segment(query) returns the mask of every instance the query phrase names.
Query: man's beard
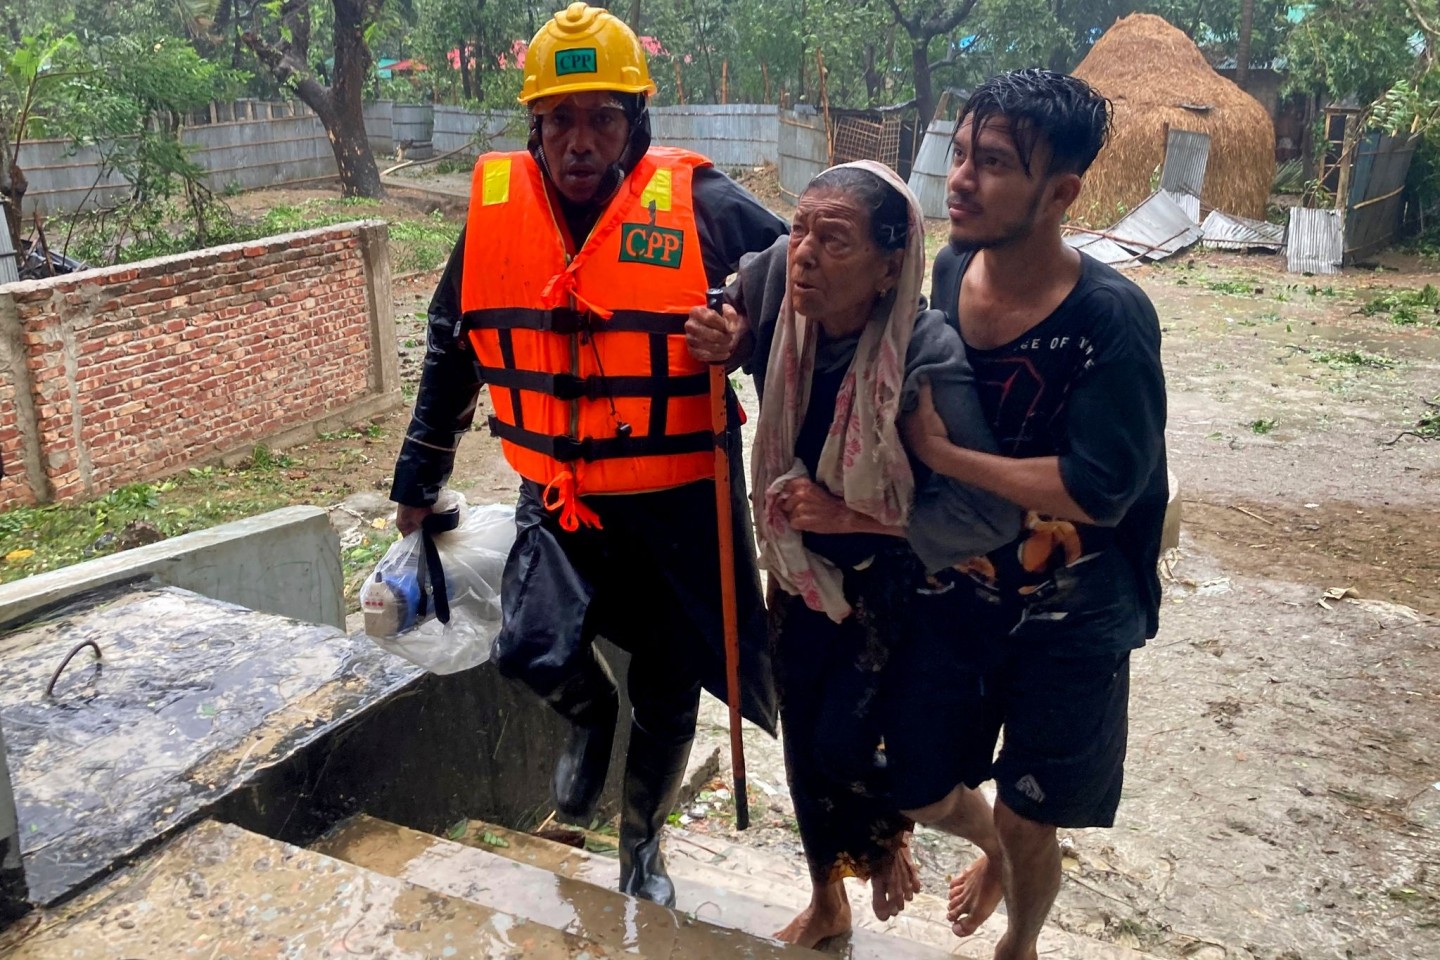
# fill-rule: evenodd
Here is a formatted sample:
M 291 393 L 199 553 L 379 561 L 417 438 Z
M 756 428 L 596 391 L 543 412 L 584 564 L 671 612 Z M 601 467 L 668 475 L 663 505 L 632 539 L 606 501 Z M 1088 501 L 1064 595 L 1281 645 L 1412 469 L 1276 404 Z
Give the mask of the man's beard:
M 964 254 L 1013 245 L 1028 238 L 1034 232 L 1043 198 L 1043 189 L 1037 189 L 1024 216 L 1006 225 L 996 232 L 988 236 L 958 238 L 952 233 L 949 239 L 950 246 L 957 254 Z

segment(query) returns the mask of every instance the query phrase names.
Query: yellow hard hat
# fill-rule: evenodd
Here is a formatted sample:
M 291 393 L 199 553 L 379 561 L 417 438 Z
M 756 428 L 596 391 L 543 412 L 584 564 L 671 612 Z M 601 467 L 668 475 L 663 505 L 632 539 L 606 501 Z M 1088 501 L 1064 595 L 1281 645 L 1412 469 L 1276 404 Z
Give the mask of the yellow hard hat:
M 573 2 L 563 11 L 557 13 L 537 33 L 528 47 L 520 102 L 526 104 L 543 97 L 591 91 L 612 91 L 653 95 L 657 89 L 650 76 L 644 51 L 636 35 L 626 24 L 603 8 L 592 7 L 583 2 Z

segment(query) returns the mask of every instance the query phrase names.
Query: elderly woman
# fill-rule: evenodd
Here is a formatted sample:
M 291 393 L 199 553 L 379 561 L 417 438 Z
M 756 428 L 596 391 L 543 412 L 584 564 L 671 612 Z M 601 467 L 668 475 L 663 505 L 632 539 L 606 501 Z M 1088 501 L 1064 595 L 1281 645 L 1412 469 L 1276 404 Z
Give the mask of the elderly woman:
M 915 818 L 972 839 L 986 850 L 995 846 L 980 818 L 942 803 L 958 784 L 984 780 L 990 759 L 967 749 L 979 702 L 979 677 L 925 615 L 947 583 L 929 575 L 1013 539 L 1021 518 L 1015 506 L 927 471 L 906 454 L 897 431 L 897 415 L 914 407 L 921 383 L 928 383 L 954 444 L 993 450 L 958 336 L 939 312 L 920 310 L 925 259 L 921 213 L 905 185 L 884 165 L 863 161 L 831 168 L 814 179 L 797 203 L 789 236 L 746 263 L 728 291 L 724 315 L 697 307 L 686 325 L 690 350 L 705 362 L 745 362 L 762 397 L 752 458 L 754 508 L 761 557 L 769 576 L 769 603 L 788 777 L 812 881 L 812 902 L 778 937 L 809 947 L 851 929 L 844 877 L 871 880 L 875 913 L 882 921 L 898 913 L 920 885 L 906 845 Z

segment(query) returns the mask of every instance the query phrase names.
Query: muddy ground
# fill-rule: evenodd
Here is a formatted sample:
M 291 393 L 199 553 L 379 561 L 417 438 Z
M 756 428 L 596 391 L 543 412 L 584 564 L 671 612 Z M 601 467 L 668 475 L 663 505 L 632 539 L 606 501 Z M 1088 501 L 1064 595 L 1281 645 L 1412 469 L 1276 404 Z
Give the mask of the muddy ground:
M 1162 316 L 1170 406 L 1168 449 L 1185 503 L 1181 548 L 1166 560 L 1161 634 L 1134 658 L 1130 753 L 1125 799 L 1114 831 L 1078 831 L 1054 921 L 1074 931 L 1137 946 L 1161 956 L 1282 960 L 1440 957 L 1440 624 L 1440 442 L 1407 435 L 1440 401 L 1440 328 L 1430 307 L 1410 326 L 1359 310 L 1382 293 L 1440 283 L 1440 262 L 1392 257 L 1390 271 L 1353 270 L 1334 278 L 1287 275 L 1276 257 L 1198 253 L 1132 272 Z M 753 789 L 757 823 L 743 840 L 798 853 L 778 747 L 754 730 L 748 738 L 752 777 L 779 791 Z M 385 482 L 408 415 L 398 411 L 380 422 L 385 434 L 345 469 L 359 514 L 382 514 Z M 453 483 L 476 501 L 506 499 L 514 479 L 490 437 L 477 432 L 466 441 Z M 403 376 L 413 383 L 423 350 L 423 313 L 435 276 L 400 277 L 394 286 Z M 970 857 L 960 844 L 923 831 L 917 842 L 932 893 Z M 704 736 L 721 743 L 723 712 L 710 703 Z M 692 826 L 732 834 L 722 809 Z M 1353 589 L 1352 599 L 1318 602 L 1331 589 Z

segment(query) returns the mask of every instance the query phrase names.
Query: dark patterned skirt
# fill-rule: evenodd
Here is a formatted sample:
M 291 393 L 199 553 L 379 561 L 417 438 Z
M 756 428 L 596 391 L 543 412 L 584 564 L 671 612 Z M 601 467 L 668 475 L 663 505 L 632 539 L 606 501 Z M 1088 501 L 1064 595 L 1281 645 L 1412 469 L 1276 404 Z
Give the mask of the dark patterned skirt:
M 887 863 L 902 834 L 915 826 L 887 798 L 886 761 L 883 740 L 882 680 L 893 654 L 906 640 L 917 585 L 925 582 L 922 567 L 903 541 L 881 551 L 865 569 L 845 572 L 844 587 L 854 612 L 840 624 L 807 607 L 802 599 L 772 587 L 768 600 L 787 776 L 812 880 L 823 885 L 850 876 L 865 880 Z

